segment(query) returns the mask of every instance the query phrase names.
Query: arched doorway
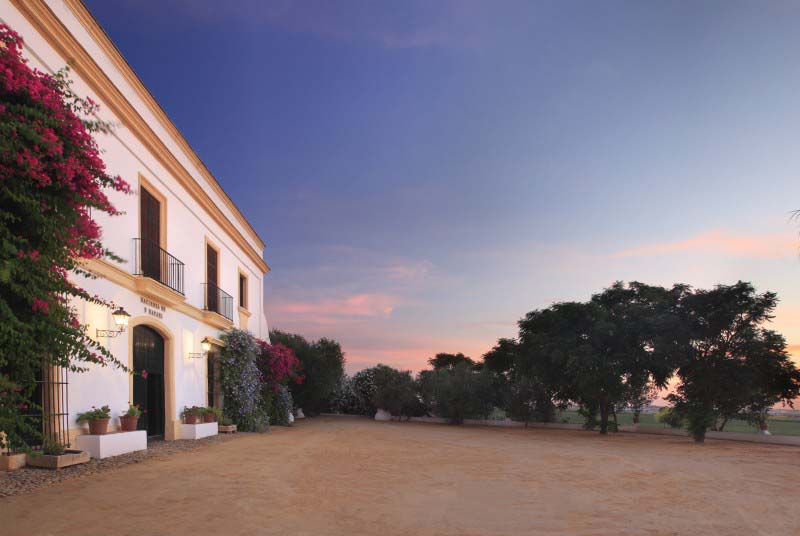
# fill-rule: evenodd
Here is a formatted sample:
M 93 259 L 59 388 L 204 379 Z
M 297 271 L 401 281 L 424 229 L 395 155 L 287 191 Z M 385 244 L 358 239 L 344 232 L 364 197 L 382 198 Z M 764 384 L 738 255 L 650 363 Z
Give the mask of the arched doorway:
M 157 332 L 146 325 L 138 325 L 133 328 L 133 368 L 136 373 L 133 378 L 133 404 L 138 404 L 143 411 L 138 424 L 138 429 L 147 431 L 148 437 L 163 437 L 165 432 L 165 413 L 164 338 Z

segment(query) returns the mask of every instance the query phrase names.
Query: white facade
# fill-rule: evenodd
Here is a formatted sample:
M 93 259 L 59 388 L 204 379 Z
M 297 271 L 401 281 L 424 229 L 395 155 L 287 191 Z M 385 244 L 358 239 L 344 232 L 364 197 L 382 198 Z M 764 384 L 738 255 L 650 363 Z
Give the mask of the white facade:
M 118 336 L 98 338 L 118 359 L 132 367 L 135 326 L 149 326 L 164 339 L 165 438 L 172 439 L 179 437 L 179 413 L 184 406 L 208 405 L 207 355 L 197 357 L 203 338 L 218 341 L 221 332 L 231 327 L 241 327 L 266 340 L 269 332 L 263 309 L 263 279 L 268 269 L 262 258 L 264 245 L 119 54 L 79 0 L 0 0 L 0 20 L 21 34 L 31 66 L 52 74 L 73 60 L 73 89 L 80 95 L 88 96 L 101 105 L 99 117 L 116 125 L 113 134 L 97 138 L 110 175 L 119 175 L 132 186 L 132 195 L 109 192 L 113 205 L 126 214 L 114 217 L 100 216 L 96 218 L 103 228 L 103 243 L 126 262 L 98 261 L 86 266 L 101 278 L 79 281 L 88 291 L 124 308 L 131 316 L 130 327 Z M 88 373 L 69 375 L 69 422 L 78 434 L 75 416 L 93 406 L 110 405 L 114 424 L 135 394 L 131 375 L 109 367 L 93 366 Z M 137 275 L 135 260 L 138 254 L 134 239 L 141 238 L 141 191 L 143 187 L 159 201 L 160 219 L 159 246 L 183 264 L 182 294 L 157 281 L 166 277 Z M 233 306 L 228 318 L 206 309 L 205 292 L 208 244 L 218 251 L 218 287 L 232 296 Z M 97 330 L 116 330 L 110 310 L 81 302 L 77 308 L 92 337 Z M 239 277 L 246 277 L 246 295 L 240 308 Z

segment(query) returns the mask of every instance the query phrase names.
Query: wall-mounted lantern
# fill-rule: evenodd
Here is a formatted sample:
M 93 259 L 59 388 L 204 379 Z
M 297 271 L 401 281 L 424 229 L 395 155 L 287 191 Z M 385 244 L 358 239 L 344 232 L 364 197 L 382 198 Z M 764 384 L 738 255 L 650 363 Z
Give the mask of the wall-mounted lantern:
M 189 358 L 197 359 L 201 358 L 208 353 L 211 349 L 212 341 L 206 336 L 201 342 L 201 348 L 202 352 L 191 352 L 188 354 Z
M 116 326 L 119 328 L 115 330 L 104 330 L 96 329 L 96 338 L 103 337 L 113 338 L 116 337 L 125 331 L 131 316 L 121 307 L 112 312 L 112 317 Z

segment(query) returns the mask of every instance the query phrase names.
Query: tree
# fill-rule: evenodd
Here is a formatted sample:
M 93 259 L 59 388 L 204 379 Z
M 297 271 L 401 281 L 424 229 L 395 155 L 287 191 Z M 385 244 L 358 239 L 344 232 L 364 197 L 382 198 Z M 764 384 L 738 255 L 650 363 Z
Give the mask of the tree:
M 564 404 L 571 402 L 577 403 L 589 426 L 599 425 L 601 434 L 607 434 L 609 419 L 617 406 L 641 393 L 648 385 L 665 386 L 674 369 L 676 346 L 663 332 L 677 325 L 674 318 L 677 298 L 685 287 L 677 286 L 670 290 L 634 282 L 627 285 L 617 282 L 585 303 L 571 302 L 558 303 L 546 309 L 531 312 L 519 322 L 521 354 L 527 357 L 529 368 L 549 390 L 554 398 Z
M 92 339 L 78 319 L 75 302 L 79 300 L 106 306 L 114 305 L 88 293 L 69 279 L 71 275 L 95 277 L 82 268 L 82 260 L 104 258 L 119 259 L 102 245 L 100 228 L 92 216 L 102 213 L 119 215 L 103 190 L 129 192 L 129 187 L 120 177 L 107 174 L 93 135 L 110 131 L 108 124 L 90 119 L 97 109 L 97 104 L 73 94 L 66 69 L 53 76 L 31 69 L 22 57 L 22 38 L 7 26 L 0 25 L 0 372 L 0 428 L 6 432 L 10 448 L 26 448 L 25 436 L 41 437 L 40 431 L 30 426 L 22 415 L 27 409 L 38 408 L 38 401 L 32 399 L 37 375 L 44 367 L 56 366 L 79 372 L 87 370 L 88 364 L 111 365 L 127 370 L 103 345 Z
M 400 371 L 388 366 L 380 364 L 374 368 L 376 388 L 372 402 L 375 407 L 386 410 L 393 416 L 405 416 L 409 417 L 416 413 L 420 404 L 415 383 L 410 371 Z
M 592 296 L 591 302 L 601 307 L 607 326 L 601 325 L 600 330 L 609 329 L 609 339 L 604 342 L 608 350 L 605 364 L 613 366 L 618 374 L 619 382 L 608 391 L 614 395 L 609 408 L 604 408 L 605 400 L 600 396 L 596 401 L 600 416 L 601 433 L 604 426 L 603 419 L 608 419 L 608 410 L 613 411 L 616 425 L 616 406 L 631 406 L 635 411 L 635 417 L 638 421 L 638 411 L 653 398 L 653 392 L 666 386 L 675 369 L 679 354 L 675 339 L 681 330 L 677 313 L 680 300 L 685 294 L 687 289 L 686 285 L 676 285 L 670 290 L 633 281 L 626 285 L 618 281 L 602 292 Z
M 759 426 L 766 426 L 768 413 L 771 408 L 779 403 L 793 407 L 793 402 L 800 394 L 800 373 L 786 350 L 785 340 L 781 335 L 769 330 L 763 330 L 762 335 L 762 340 L 758 342 L 759 348 L 751 349 L 747 363 L 750 374 L 750 387 L 749 396 L 742 409 L 741 416 L 750 423 Z
M 270 333 L 270 339 L 273 344 L 281 344 L 291 349 L 300 363 L 300 372 L 304 377 L 304 381 L 300 384 L 294 382 L 289 384 L 295 402 L 307 415 L 314 415 L 319 413 L 335 391 L 344 373 L 344 355 L 338 342 L 324 338 L 310 342 L 300 335 L 292 334 L 273 329 Z
M 484 368 L 493 376 L 494 389 L 500 393 L 498 403 L 514 419 L 524 421 L 526 428 L 530 421 L 535 419 L 544 422 L 551 422 L 555 414 L 555 407 L 553 403 L 552 396 L 532 365 L 531 356 L 524 353 L 521 345 L 515 339 L 501 338 L 492 350 L 486 353 L 483 357 Z
M 345 374 L 340 380 L 334 392 L 326 403 L 326 410 L 334 413 L 350 415 L 360 415 L 365 414 L 360 400 L 353 388 L 353 378 Z
M 375 406 L 374 399 L 377 388 L 375 373 L 375 367 L 358 371 L 352 378 L 352 389 L 355 395 L 357 402 L 357 414 L 365 415 L 373 418 L 377 410 Z
M 433 358 L 429 359 L 428 363 L 432 366 L 434 370 L 453 370 L 459 363 L 465 363 L 471 366 L 475 366 L 475 362 L 470 358 L 461 353 L 454 354 L 446 353 L 439 353 Z
M 634 424 L 638 424 L 642 409 L 653 401 L 657 395 L 659 389 L 649 378 L 640 376 L 629 380 L 626 384 L 626 390 L 622 404 L 619 409 L 627 408 L 633 411 L 633 420 Z
M 704 442 L 706 430 L 724 427 L 726 421 L 742 413 L 765 415 L 765 411 L 774 404 L 782 401 L 790 405 L 800 390 L 800 374 L 786 352 L 785 341 L 781 335 L 764 328 L 763 324 L 769 321 L 777 304 L 777 296 L 769 291 L 759 295 L 750 283 L 740 281 L 733 285 L 719 285 L 711 290 L 696 290 L 683 297 L 681 308 L 685 329 L 684 342 L 685 356 L 677 372 L 680 382 L 675 391 L 668 396 L 674 418 L 685 421 L 689 431 L 697 442 Z
M 463 360 L 450 368 L 443 368 L 421 371 L 419 375 L 420 390 L 423 403 L 454 424 L 461 424 L 465 418 L 477 417 L 486 418 L 493 409 L 494 393 L 492 389 L 490 374 L 485 370 L 475 370 L 473 363 Z

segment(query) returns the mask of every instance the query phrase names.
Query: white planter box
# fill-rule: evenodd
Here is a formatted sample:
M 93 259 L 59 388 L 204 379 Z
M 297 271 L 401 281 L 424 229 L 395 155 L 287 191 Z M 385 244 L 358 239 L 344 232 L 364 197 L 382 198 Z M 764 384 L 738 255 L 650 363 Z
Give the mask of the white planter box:
M 219 434 L 218 433 L 218 425 L 217 421 L 212 423 L 186 424 L 181 424 L 181 439 L 191 439 L 195 440 Z
M 147 449 L 147 437 L 145 429 L 136 431 L 111 433 L 103 435 L 80 435 L 76 437 L 76 445 L 78 449 L 89 452 L 92 458 L 101 459 L 128 453 Z

